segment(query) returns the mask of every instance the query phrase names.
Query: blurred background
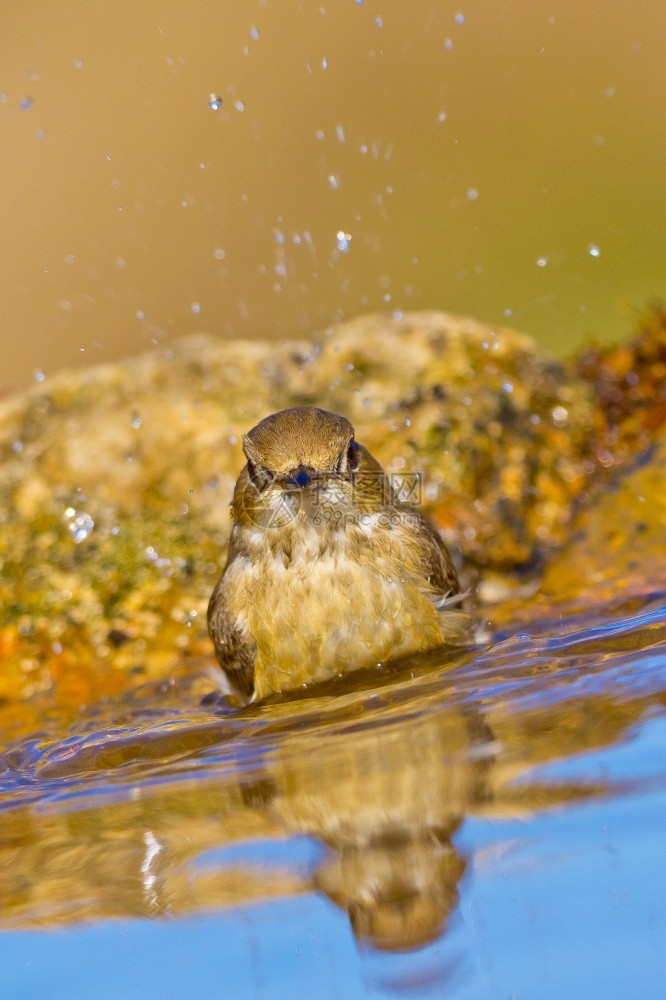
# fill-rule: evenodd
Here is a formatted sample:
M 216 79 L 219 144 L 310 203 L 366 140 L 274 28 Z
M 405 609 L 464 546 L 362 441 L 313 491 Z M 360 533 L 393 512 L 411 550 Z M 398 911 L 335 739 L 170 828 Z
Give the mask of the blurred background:
M 58 368 L 123 356 L 149 347 L 157 323 L 173 337 L 202 330 L 224 337 L 297 337 L 364 311 L 438 308 L 524 329 L 562 355 L 590 334 L 603 340 L 627 334 L 638 311 L 666 293 L 664 173 L 666 158 L 665 71 L 666 5 L 572 0 L 320 0 L 193 0 L 188 3 L 66 0 L 57 5 L 32 1 L 3 7 L 0 23 L 4 46 L 0 78 L 0 182 L 2 190 L 0 389 L 13 389 Z

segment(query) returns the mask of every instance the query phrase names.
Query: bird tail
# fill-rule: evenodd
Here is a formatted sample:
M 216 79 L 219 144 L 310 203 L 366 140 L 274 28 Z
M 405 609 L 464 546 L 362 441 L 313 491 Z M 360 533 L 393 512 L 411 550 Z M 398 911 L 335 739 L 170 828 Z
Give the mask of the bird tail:
M 442 624 L 446 643 L 455 646 L 472 648 L 485 646 L 490 642 L 491 634 L 487 622 L 465 612 L 454 610 L 447 610 L 442 615 Z

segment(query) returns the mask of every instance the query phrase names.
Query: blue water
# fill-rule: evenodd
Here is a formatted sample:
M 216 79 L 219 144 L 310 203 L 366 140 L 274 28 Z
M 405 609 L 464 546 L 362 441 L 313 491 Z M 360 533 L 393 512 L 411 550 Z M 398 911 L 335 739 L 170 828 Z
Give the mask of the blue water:
M 117 998 L 277 998 L 445 997 L 454 1000 L 662 998 L 666 979 L 666 607 L 653 598 L 635 616 L 619 621 L 602 609 L 555 634 L 534 629 L 457 663 L 402 673 L 381 684 L 238 715 L 213 717 L 193 704 L 142 720 L 142 694 L 125 726 L 31 744 L 19 765 L 7 766 L 0 824 L 0 859 L 5 873 L 0 901 L 0 997 L 9 1000 L 109 1000 Z M 398 915 L 405 901 L 388 893 L 402 878 L 429 888 L 441 876 L 441 850 L 458 859 L 450 907 L 433 939 L 403 951 L 378 948 L 358 931 L 335 890 L 362 891 Z M 90 749 L 126 739 L 134 735 L 131 752 L 111 766 Z M 152 749 L 141 758 L 142 732 Z

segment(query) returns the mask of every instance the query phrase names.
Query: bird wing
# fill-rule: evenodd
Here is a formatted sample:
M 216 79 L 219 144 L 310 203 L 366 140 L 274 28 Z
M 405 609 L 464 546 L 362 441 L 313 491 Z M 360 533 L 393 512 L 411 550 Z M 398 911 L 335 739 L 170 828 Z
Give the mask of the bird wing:
M 254 688 L 254 665 L 256 653 L 256 647 L 253 640 L 246 635 L 240 627 L 236 618 L 227 607 L 225 581 L 223 573 L 211 597 L 208 608 L 208 630 L 214 644 L 218 661 L 232 684 L 244 696 L 250 699 Z
M 439 534 L 429 520 L 420 511 L 409 507 L 409 515 L 418 523 L 412 535 L 418 548 L 427 581 L 432 590 L 431 597 L 436 606 L 441 608 L 461 601 L 465 595 L 460 594 L 459 580 L 448 551 Z
M 487 637 L 479 628 L 471 615 L 456 608 L 468 596 L 469 591 L 461 592 L 458 577 L 449 553 L 437 530 L 421 512 L 410 508 L 410 516 L 416 518 L 414 534 L 414 540 L 417 545 L 427 585 L 427 594 L 434 606 L 441 614 L 441 620 L 448 642 L 452 645 L 468 646 L 487 641 Z

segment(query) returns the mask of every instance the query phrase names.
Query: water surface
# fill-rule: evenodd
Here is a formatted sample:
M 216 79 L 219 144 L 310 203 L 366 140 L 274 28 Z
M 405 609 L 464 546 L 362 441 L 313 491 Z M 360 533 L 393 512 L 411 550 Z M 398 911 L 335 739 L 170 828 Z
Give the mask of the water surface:
M 663 832 L 666 815 L 666 602 L 664 593 L 647 589 L 629 600 L 500 631 L 487 649 L 446 662 L 435 655 L 301 697 L 236 711 L 199 703 L 207 684 L 205 662 L 197 661 L 162 686 L 153 684 L 94 706 L 66 729 L 56 715 L 39 732 L 18 740 L 2 755 L 0 927 L 0 994 L 4 997 L 288 997 L 443 996 L 455 998 L 661 997 L 666 919 Z

